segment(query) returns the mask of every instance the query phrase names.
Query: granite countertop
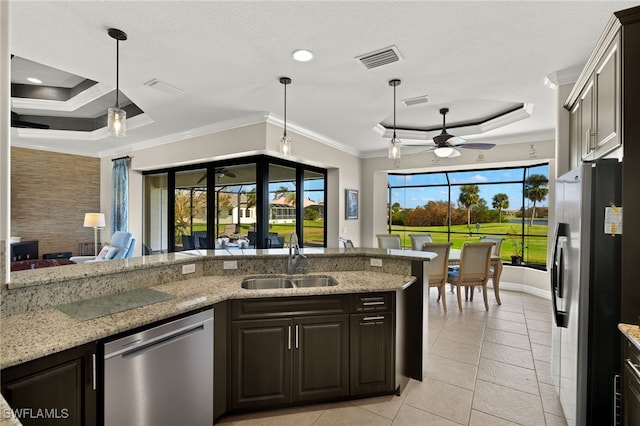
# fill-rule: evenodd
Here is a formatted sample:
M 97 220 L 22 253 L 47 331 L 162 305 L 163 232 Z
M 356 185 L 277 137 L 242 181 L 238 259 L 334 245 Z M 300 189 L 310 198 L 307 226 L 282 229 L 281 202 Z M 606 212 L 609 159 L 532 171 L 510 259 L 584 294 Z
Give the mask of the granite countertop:
M 241 288 L 242 275 L 217 276 L 207 276 L 154 286 L 148 288 L 173 296 L 171 299 L 85 321 L 79 321 L 54 308 L 43 309 L 33 312 L 3 318 L 0 333 L 2 344 L 0 348 L 0 368 L 5 368 L 90 342 L 105 338 L 131 329 L 231 299 L 339 294 L 401 290 L 415 282 L 415 277 L 368 271 L 336 271 L 308 275 L 330 275 L 338 281 L 338 285 L 330 287 L 257 290 L 246 290 Z
M 52 268 L 45 268 L 12 272 L 10 281 L 7 285 L 8 290 L 41 285 L 86 277 L 93 277 L 149 268 L 155 268 L 160 266 L 194 262 L 200 260 L 222 258 L 230 260 L 237 259 L 261 259 L 267 257 L 286 257 L 288 253 L 288 248 L 280 249 L 241 249 L 195 250 L 130 258 L 126 259 L 61 266 Z M 421 260 L 428 261 L 435 257 L 434 253 L 421 251 L 371 248 L 304 248 L 300 251 L 309 258 L 331 256 L 359 256 L 389 258 L 401 258 L 409 260 Z
M 640 350 L 640 327 L 637 325 L 628 324 L 620 323 L 618 326 L 619 329 L 627 339 L 635 345 L 638 350 Z

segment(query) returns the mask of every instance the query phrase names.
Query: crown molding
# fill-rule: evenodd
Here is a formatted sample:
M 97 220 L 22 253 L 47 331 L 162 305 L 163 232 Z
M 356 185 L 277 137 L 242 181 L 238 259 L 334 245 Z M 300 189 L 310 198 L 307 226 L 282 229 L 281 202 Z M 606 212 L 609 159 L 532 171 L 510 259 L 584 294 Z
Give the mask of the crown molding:
M 60 101 L 41 99 L 11 98 L 12 109 L 39 110 L 44 111 L 73 112 L 114 90 L 114 88 L 103 83 L 97 83 L 75 96 L 65 101 Z
M 455 129 L 456 136 L 479 135 L 531 117 L 534 105 L 531 103 L 523 103 L 521 107 L 496 117 L 480 123 L 462 126 L 446 126 L 447 130 L 451 130 Z M 429 131 L 404 129 L 396 129 L 396 136 L 402 140 L 413 140 L 424 141 L 429 140 L 441 133 L 441 129 Z M 393 129 L 387 128 L 379 123 L 373 127 L 373 131 L 380 136 L 386 138 L 392 137 L 393 133 Z

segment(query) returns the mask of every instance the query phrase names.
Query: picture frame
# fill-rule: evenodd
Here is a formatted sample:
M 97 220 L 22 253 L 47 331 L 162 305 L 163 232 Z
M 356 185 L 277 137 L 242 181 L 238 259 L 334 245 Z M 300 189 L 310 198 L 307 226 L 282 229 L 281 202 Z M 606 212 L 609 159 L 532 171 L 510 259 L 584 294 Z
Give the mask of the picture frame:
M 358 190 L 352 189 L 345 189 L 345 220 L 357 220 L 359 211 L 359 194 Z

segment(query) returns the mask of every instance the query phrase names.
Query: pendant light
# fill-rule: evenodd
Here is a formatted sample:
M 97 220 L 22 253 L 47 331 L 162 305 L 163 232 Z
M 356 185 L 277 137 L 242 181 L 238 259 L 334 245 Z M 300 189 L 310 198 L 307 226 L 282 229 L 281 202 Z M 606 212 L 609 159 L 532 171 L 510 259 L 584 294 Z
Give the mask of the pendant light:
M 388 82 L 393 88 L 394 97 L 393 112 L 393 136 L 389 143 L 388 159 L 399 160 L 401 156 L 400 146 L 401 142 L 396 136 L 396 87 L 401 84 L 401 80 L 397 79 L 393 79 Z
M 286 107 L 287 96 L 286 95 L 286 86 L 292 82 L 291 78 L 286 77 L 282 77 L 279 79 L 280 83 L 284 85 L 284 132 L 282 137 L 280 141 L 280 146 L 279 150 L 282 155 L 287 156 L 291 154 L 291 142 L 292 144 L 291 137 L 287 136 L 286 115 L 287 108 Z
M 116 102 L 114 107 L 108 109 L 108 120 L 107 127 L 109 136 L 122 137 L 126 137 L 126 111 L 120 108 L 119 101 L 119 42 L 127 40 L 127 35 L 122 31 L 111 27 L 108 31 L 109 36 L 116 40 Z

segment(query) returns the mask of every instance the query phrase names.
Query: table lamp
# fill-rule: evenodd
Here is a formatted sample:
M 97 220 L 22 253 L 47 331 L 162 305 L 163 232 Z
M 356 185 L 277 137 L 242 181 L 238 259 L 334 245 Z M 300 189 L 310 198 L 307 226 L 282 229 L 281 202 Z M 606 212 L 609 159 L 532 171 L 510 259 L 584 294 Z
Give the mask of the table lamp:
M 99 228 L 105 227 L 105 215 L 101 213 L 85 213 L 84 222 L 84 227 L 92 227 L 94 230 L 94 255 L 97 256 L 98 252 L 98 238 L 97 234 Z

